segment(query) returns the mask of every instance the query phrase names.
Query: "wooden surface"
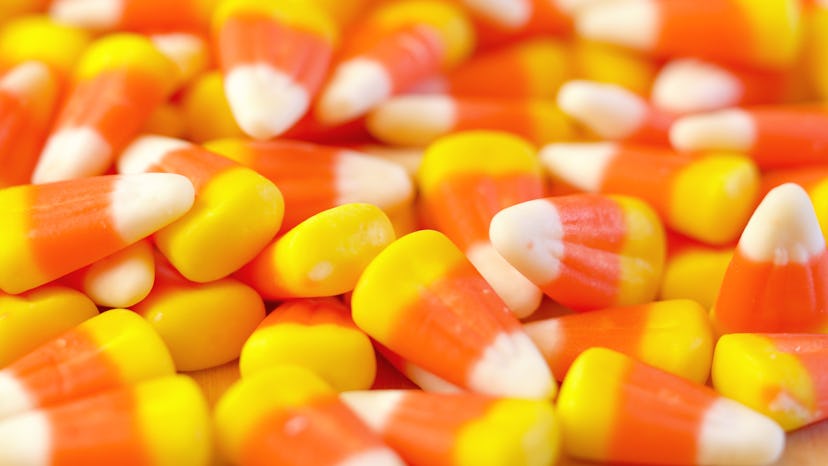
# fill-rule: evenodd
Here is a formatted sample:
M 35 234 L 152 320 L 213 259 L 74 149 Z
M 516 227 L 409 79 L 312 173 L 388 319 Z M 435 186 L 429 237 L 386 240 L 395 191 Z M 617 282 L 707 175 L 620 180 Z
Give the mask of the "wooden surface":
M 775 466 L 828 466 L 828 420 L 799 430 L 788 435 L 786 450 L 782 458 Z M 236 361 L 213 369 L 189 373 L 203 388 L 211 408 L 228 387 L 239 378 L 238 366 Z M 596 464 L 563 458 L 557 466 L 586 466 Z M 221 462 L 216 454 L 215 466 L 224 466 L 226 463 Z

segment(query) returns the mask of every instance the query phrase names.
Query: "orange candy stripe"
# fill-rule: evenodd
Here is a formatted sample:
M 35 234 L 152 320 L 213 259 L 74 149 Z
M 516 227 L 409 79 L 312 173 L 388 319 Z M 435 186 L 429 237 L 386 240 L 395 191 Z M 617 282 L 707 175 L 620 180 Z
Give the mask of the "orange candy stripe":
M 278 306 L 258 325 L 257 330 L 267 327 L 284 323 L 291 323 L 307 325 L 315 325 L 332 324 L 344 327 L 357 328 L 350 316 L 350 309 L 336 298 L 308 298 L 287 301 Z
M 193 185 L 197 193 L 212 179 L 219 174 L 238 165 L 226 158 L 205 150 L 198 146 L 191 146 L 167 152 L 157 163 L 151 166 L 146 171 L 155 171 L 180 174 L 187 177 Z
M 8 368 L 27 389 L 30 395 L 37 400 L 37 405 L 44 406 L 59 403 L 68 397 L 79 398 L 121 385 L 118 367 L 101 353 L 100 344 L 84 331 L 72 330 L 45 344 L 13 363 Z
M 0 188 L 29 183 L 36 164 L 41 146 L 45 139 L 46 127 L 40 127 L 41 124 L 31 110 L 26 108 L 18 96 L 10 93 L 0 91 L 0 168 Z
M 756 125 L 756 140 L 750 153 L 760 168 L 792 167 L 810 164 L 825 163 L 828 152 L 828 137 L 825 130 L 828 125 L 828 105 L 803 105 L 797 107 L 776 109 L 772 107 L 758 108 L 749 112 Z
M 499 130 L 515 134 L 539 145 L 550 141 L 536 130 L 537 123 L 530 103 L 510 100 L 494 100 L 458 99 L 454 101 L 456 114 L 454 127 L 451 132 L 459 132 L 471 130 Z

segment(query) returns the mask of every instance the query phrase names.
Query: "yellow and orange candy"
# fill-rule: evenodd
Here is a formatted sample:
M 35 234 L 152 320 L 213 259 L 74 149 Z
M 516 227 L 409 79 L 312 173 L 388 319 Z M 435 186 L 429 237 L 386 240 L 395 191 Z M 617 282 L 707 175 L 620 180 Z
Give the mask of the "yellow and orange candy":
M 98 32 L 119 30 L 142 31 L 175 30 L 206 30 L 213 11 L 220 0 L 178 0 L 174 2 L 167 2 L 163 0 L 109 0 L 101 2 L 90 2 L 86 0 L 51 0 L 48 14 L 57 21 Z
M 68 86 L 74 67 L 92 40 L 91 34 L 83 29 L 55 21 L 45 15 L 35 14 L 16 17 L 0 25 L 0 69 L 7 70 L 28 61 L 37 61 L 48 66 L 57 79 L 58 90 L 64 92 Z
M 708 379 L 713 348 L 713 337 L 706 309 L 691 300 L 669 300 L 631 306 L 609 308 L 593 311 L 534 321 L 524 324 L 524 329 L 541 351 L 558 379 L 563 380 L 574 360 L 585 350 L 594 346 L 604 347 L 623 353 L 666 371 L 702 384 Z
M 410 464 L 440 466 L 491 465 L 507 465 L 521 466 L 554 464 L 560 454 L 560 434 L 552 404 L 544 400 L 512 399 L 469 393 L 445 394 L 429 393 L 417 390 L 375 390 L 345 392 L 339 396 L 370 428 L 376 432 Z
M 89 319 L 70 330 L 38 347 L 0 371 L 0 419 L 25 411 L 61 404 L 121 386 L 134 384 L 140 381 L 174 374 L 175 369 L 167 348 L 152 327 L 136 314 L 126 309 L 114 309 Z
M 48 466 L 104 466 L 116 464 L 127 464 L 137 466 L 168 466 L 177 465 L 208 466 L 211 455 L 211 434 L 207 403 L 197 384 L 190 378 L 183 376 L 169 376 L 107 391 L 60 405 L 31 411 L 0 420 L 0 463 L 11 465 Z
M 273 183 L 253 170 L 183 140 L 156 136 L 144 136 L 135 140 L 121 155 L 118 164 L 120 173 L 168 172 L 185 176 L 192 182 L 196 192 L 193 208 L 180 219 L 156 233 L 154 239 L 159 249 L 184 276 L 193 281 L 205 282 L 222 278 L 237 270 L 254 257 L 273 239 L 280 227 L 283 215 L 283 199 L 280 191 Z
M 327 72 L 339 34 L 336 26 L 322 9 L 316 8 L 313 2 L 294 0 L 228 0 L 220 4 L 213 18 L 213 32 L 218 58 L 224 77 L 224 87 L 233 115 L 245 133 L 257 139 L 269 139 L 282 133 L 295 124 L 307 111 L 313 98 L 321 86 Z
M 489 239 L 489 223 L 498 211 L 518 203 L 542 197 L 545 193 L 541 167 L 534 148 L 523 139 L 507 133 L 483 131 L 469 131 L 441 138 L 427 148 L 419 169 L 420 200 L 424 213 L 433 227 L 441 231 L 460 248 L 511 310 L 521 318 L 532 313 L 540 303 L 541 291 L 497 252 Z
M 786 183 L 771 190 L 755 210 L 743 232 L 724 277 L 711 317 L 717 331 L 721 333 L 752 332 L 795 332 L 818 333 L 828 332 L 828 253 L 826 243 L 810 200 L 802 187 L 792 183 Z
M 246 137 L 244 131 L 239 127 L 231 110 L 224 91 L 223 79 L 220 71 L 208 71 L 198 76 L 182 91 L 181 104 L 184 132 L 192 142 L 200 143 L 219 138 Z
M 147 174 L 106 176 L 37 185 L 26 185 L 0 190 L 0 289 L 8 293 L 18 293 L 34 288 L 103 258 L 155 232 L 185 214 L 193 204 L 194 192 L 191 182 L 181 175 L 153 173 Z
M 734 464 L 759 466 L 772 463 L 780 457 L 785 445 L 785 432 L 772 420 L 734 401 L 719 395 L 710 388 L 644 364 L 615 351 L 596 347 L 583 352 L 572 365 L 562 385 L 557 406 L 557 412 L 563 434 L 564 449 L 572 457 L 594 461 L 645 464 L 704 465 Z
M 696 301 L 706 309 L 710 309 L 713 305 L 719 292 L 724 276 L 733 255 L 733 247 L 729 245 L 722 247 L 712 247 L 707 245 L 676 234 L 669 234 L 668 239 L 668 246 L 666 259 L 659 292 L 659 298 L 664 300 L 679 299 L 690 299 Z
M 157 49 L 148 38 L 140 35 L 123 33 L 110 35 L 99 39 L 88 47 L 74 69 L 72 87 L 52 129 L 32 177 L 34 183 L 43 183 L 104 174 L 118 153 L 136 136 L 155 109 L 165 101 L 173 86 L 168 77 L 176 75 L 174 64 Z
M 668 149 L 615 143 L 601 142 L 597 143 L 564 143 L 548 145 L 541 150 L 541 159 L 553 177 L 584 191 L 635 196 L 649 203 L 656 211 L 668 227 L 690 237 L 712 245 L 726 244 L 736 239 L 746 223 L 755 204 L 759 181 L 759 174 L 754 162 L 739 153 L 711 153 L 696 157 L 674 153 Z
M 828 418 L 828 380 L 823 375 L 828 365 L 828 335 L 816 334 L 728 334 L 719 338 L 714 355 L 712 376 L 715 389 L 723 395 L 740 402 L 773 419 L 788 431 Z
M 555 394 L 556 386 L 546 362 L 509 309 L 461 252 L 444 234 L 431 230 L 421 230 L 398 239 L 375 257 L 362 274 L 352 296 L 352 312 L 355 323 L 373 338 L 404 358 L 451 383 L 476 392 L 501 396 L 540 398 L 551 398 Z
M 275 365 L 290 364 L 306 367 L 321 377 L 338 391 L 368 389 L 373 383 L 376 373 L 376 357 L 370 340 L 352 321 L 349 308 L 336 298 L 293 299 L 281 304 L 264 319 L 246 341 L 240 355 L 239 366 L 243 378 Z
M 241 466 L 298 466 L 313 465 L 324 466 L 369 464 L 375 466 L 403 466 L 402 460 L 390 449 L 339 399 L 336 391 L 309 370 L 294 366 L 276 366 L 244 378 L 229 388 L 216 405 L 214 420 L 219 445 L 225 459 Z
M 502 209 L 491 221 L 489 236 L 497 252 L 548 296 L 560 303 L 575 310 L 583 311 L 615 306 L 642 304 L 653 300 L 657 292 L 664 264 L 665 248 L 665 235 L 663 225 L 651 207 L 635 197 L 592 194 L 577 194 L 532 200 Z

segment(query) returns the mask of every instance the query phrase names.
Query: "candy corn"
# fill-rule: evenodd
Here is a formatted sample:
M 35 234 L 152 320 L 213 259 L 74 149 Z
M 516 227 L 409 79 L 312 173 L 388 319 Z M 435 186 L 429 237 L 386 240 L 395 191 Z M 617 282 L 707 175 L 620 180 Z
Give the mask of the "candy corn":
M 261 322 L 242 348 L 239 364 L 242 376 L 246 377 L 265 368 L 282 364 L 293 364 L 308 368 L 321 377 L 338 391 L 367 389 L 372 385 L 376 371 L 376 359 L 370 339 L 356 327 L 350 317 L 350 309 L 335 298 L 319 298 L 289 301 L 275 308 L 265 320 Z
M 546 398 L 554 396 L 556 385 L 543 358 L 503 302 L 451 241 L 437 231 L 423 230 L 402 237 L 383 250 L 366 268 L 359 280 L 352 296 L 352 310 L 355 323 L 373 338 L 406 359 L 456 385 L 481 393 L 501 396 Z
M 42 152 L 32 178 L 35 184 L 104 174 L 117 153 L 136 135 L 156 107 L 162 103 L 170 91 L 171 84 L 168 78 L 175 75 L 174 65 L 154 47 L 149 39 L 135 34 L 115 34 L 97 40 L 85 51 L 74 71 L 74 84 Z
M 104 392 L 58 406 L 31 411 L 20 415 L 0 420 L 0 463 L 8 465 L 59 466 L 81 465 L 98 466 L 125 464 L 140 466 L 164 466 L 181 465 L 204 466 L 210 464 L 211 442 L 207 404 L 197 385 L 186 376 L 170 376 L 147 381 L 140 384 Z
M 420 81 L 456 64 L 468 56 L 473 46 L 474 36 L 466 16 L 451 4 L 430 0 L 407 0 L 387 3 L 380 6 L 356 27 L 353 34 L 343 43 L 342 60 L 336 65 L 329 80 L 323 89 L 316 107 L 316 113 L 322 123 L 331 125 L 351 120 L 362 115 L 392 95 L 405 90 Z
M 656 61 L 641 53 L 622 47 L 577 37 L 572 45 L 573 77 L 596 82 L 619 85 L 641 96 L 647 95 L 653 83 L 654 78 L 659 67 Z M 594 0 L 586 0 L 587 4 Z
M 798 184 L 806 190 L 812 203 L 823 233 L 828 232 L 828 165 L 809 165 L 797 168 L 783 169 L 767 171 L 762 174 L 762 180 L 760 191 L 762 196 L 766 195 L 770 190 L 778 186 L 789 182 Z
M 595 2 L 575 12 L 576 32 L 583 37 L 625 46 L 660 56 L 691 56 L 764 68 L 783 68 L 791 65 L 797 57 L 800 35 L 800 9 L 798 0 L 769 0 L 759 3 L 748 0 L 712 0 L 701 2 L 690 0 L 672 0 L 655 2 L 650 0 L 623 0 L 610 2 Z
M 334 296 L 352 290 L 365 267 L 382 249 L 394 240 L 396 234 L 388 218 L 377 206 L 361 203 L 351 203 L 328 209 L 309 218 L 278 238 L 238 272 L 236 276 L 254 288 L 266 299 L 281 299 L 293 297 L 313 297 Z
M 160 0 L 107 0 L 103 1 L 77 0 L 52 0 L 49 9 L 50 15 L 57 21 L 94 30 L 176 30 L 205 29 L 212 12 L 219 0 L 177 0 L 173 3 Z
M 809 332 L 818 333 L 828 330 L 828 254 L 825 241 L 807 193 L 798 185 L 787 183 L 772 189 L 755 210 L 743 232 L 725 275 L 711 317 L 718 331 L 722 333 L 747 332 Z
M 409 176 L 398 165 L 366 156 L 361 152 L 284 139 L 263 142 L 238 139 L 223 139 L 209 142 L 204 147 L 252 169 L 266 177 L 279 187 L 285 201 L 285 214 L 282 224 L 282 231 L 287 231 L 313 215 L 334 207 L 350 203 L 369 203 L 379 207 L 388 213 L 410 203 L 414 195 L 413 185 Z
M 217 71 L 211 71 L 201 75 L 186 87 L 182 96 L 182 108 L 185 128 L 185 132 L 193 142 L 202 143 L 212 139 L 228 137 L 241 137 L 246 135 L 239 126 L 233 115 L 226 98 L 223 87 L 223 79 L 221 73 Z
M 489 241 L 488 229 L 492 217 L 503 208 L 542 196 L 544 191 L 541 169 L 533 148 L 521 138 L 506 133 L 479 131 L 470 131 L 442 138 L 427 148 L 419 169 L 420 197 L 423 208 L 433 225 L 457 244 L 512 311 L 519 317 L 525 317 L 537 308 L 541 295 L 540 290 L 502 257 Z
M 174 374 L 174 367 L 169 354 L 163 342 L 150 326 L 130 310 L 116 309 L 105 312 L 86 321 L 39 347 L 0 371 L 0 418 L 35 408 L 50 406 L 92 395 L 99 392 L 157 377 Z
M 118 164 L 120 173 L 136 173 L 159 171 L 179 174 L 188 177 L 193 184 L 197 194 L 192 210 L 172 224 L 164 228 L 154 236 L 159 249 L 184 276 L 193 281 L 205 282 L 222 278 L 243 266 L 271 241 L 280 227 L 283 214 L 283 200 L 279 189 L 271 182 L 254 171 L 185 141 L 157 136 L 144 136 L 134 141 L 122 154 Z
M 244 0 L 230 0 L 222 3 L 213 18 L 213 27 L 220 65 L 224 76 L 224 88 L 235 119 L 246 134 L 258 139 L 268 139 L 282 133 L 299 120 L 309 108 L 311 99 L 321 85 L 328 67 L 338 35 L 337 28 L 323 10 L 316 8 L 312 2 L 293 0 L 266 1 Z
M 46 286 L 18 295 L 10 295 L 0 292 L 0 369 L 34 349 L 39 345 L 58 336 L 84 321 L 98 314 L 96 307 L 90 299 L 81 293 L 62 286 Z
M 499 99 L 467 98 L 433 95 L 413 95 L 392 98 L 376 107 L 368 116 L 366 122 L 372 135 L 381 141 L 393 145 L 423 147 L 448 134 L 470 130 L 488 130 L 509 132 L 537 144 L 542 144 L 569 138 L 573 132 L 571 126 L 561 111 L 548 101 L 534 100 L 523 101 Z
M 645 203 L 633 197 L 583 194 L 532 200 L 501 210 L 491 221 L 489 236 L 496 250 L 513 266 L 543 290 L 546 295 L 575 310 L 590 310 L 605 307 L 647 303 L 656 296 L 664 261 L 665 243 L 663 226 L 653 210 Z
M 410 464 L 434 465 L 545 465 L 554 464 L 559 454 L 559 431 L 552 406 L 548 401 L 499 398 L 470 393 L 438 394 L 412 390 L 344 392 L 339 397 Z
M 47 16 L 39 15 L 24 15 L 3 23 L 0 29 L 0 68 L 11 68 L 28 61 L 36 61 L 47 65 L 57 77 L 61 90 L 63 90 L 79 58 L 88 46 L 91 40 L 91 35 L 85 30 L 54 21 Z
M 676 121 L 670 132 L 670 140 L 677 149 L 687 151 L 719 150 L 744 152 L 752 157 L 760 169 L 787 168 L 824 163 L 828 157 L 828 138 L 824 130 L 828 125 L 828 105 L 815 105 L 787 106 L 775 106 L 724 110 L 712 113 L 687 116 Z
M 712 153 L 702 157 L 692 157 L 676 154 L 669 150 L 609 143 L 571 143 L 567 144 L 550 144 L 542 149 L 541 158 L 552 176 L 585 191 L 636 196 L 649 203 L 669 227 L 680 233 L 710 244 L 724 244 L 734 240 L 744 226 L 754 205 L 759 182 L 757 168 L 749 159 L 734 153 Z
M 608 308 L 586 313 L 581 313 L 534 321 L 524 324 L 524 329 L 542 352 L 556 377 L 563 381 L 574 359 L 589 347 L 600 346 L 621 352 L 653 366 L 699 383 L 704 383 L 708 378 L 713 348 L 713 338 L 706 310 L 691 300 L 670 300 L 632 306 Z
M 0 190 L 0 289 L 8 293 L 17 293 L 31 289 L 105 257 L 149 235 L 183 215 L 192 206 L 194 195 L 192 184 L 179 174 L 155 174 L 107 176 L 38 185 L 27 185 Z
M 773 419 L 788 431 L 828 418 L 828 380 L 823 376 L 828 359 L 828 336 L 809 334 L 729 334 L 721 337 L 718 341 L 714 355 L 712 376 L 714 387 L 725 396 L 740 402 Z
M 382 443 L 337 396 L 336 392 L 321 379 L 308 370 L 295 366 L 277 366 L 254 374 L 234 384 L 220 399 L 215 411 L 215 423 L 219 445 L 225 457 L 233 463 L 245 466 L 268 465 L 301 466 L 313 464 L 321 466 L 349 465 L 400 466 L 404 464 L 395 453 Z
M 572 456 L 593 461 L 645 464 L 729 465 L 763 465 L 772 463 L 780 457 L 785 445 L 784 432 L 774 421 L 734 401 L 719 395 L 709 388 L 662 371 L 605 348 L 590 348 L 575 360 L 561 388 L 557 411 L 561 425 L 565 450 Z
M 373 341 L 375 348 L 382 358 L 417 387 L 429 392 L 450 393 L 454 393 L 464 391 L 461 388 L 411 362 L 406 360 L 395 353 L 378 342 Z

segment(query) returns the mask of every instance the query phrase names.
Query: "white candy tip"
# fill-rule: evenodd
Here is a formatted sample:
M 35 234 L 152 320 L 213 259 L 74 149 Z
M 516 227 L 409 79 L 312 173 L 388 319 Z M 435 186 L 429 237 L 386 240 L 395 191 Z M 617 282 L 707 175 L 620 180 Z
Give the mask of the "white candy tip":
M 177 150 L 186 148 L 192 145 L 185 141 L 169 137 L 152 135 L 146 135 L 135 139 L 121 154 L 118 159 L 118 172 L 124 174 L 144 173 L 149 171 L 163 160 L 165 155 Z
M 0 78 L 0 88 L 22 96 L 36 95 L 45 92 L 50 94 L 54 94 L 56 90 L 56 84 L 53 73 L 50 70 L 44 63 L 37 61 L 27 61 L 12 68 Z
M 672 61 L 663 67 L 657 76 L 653 84 L 651 96 L 654 105 L 664 110 L 679 114 L 692 113 L 716 110 L 737 104 L 742 94 L 741 85 L 736 78 L 726 70 L 716 65 L 694 59 L 681 59 Z
M 423 147 L 451 130 L 454 125 L 456 111 L 451 97 L 436 95 L 413 95 L 393 98 L 381 104 L 369 114 L 366 123 L 369 130 L 373 136 L 382 141 L 394 145 L 413 147 Z
M 122 15 L 123 1 L 111 0 L 56 0 L 50 5 L 49 15 L 57 22 L 69 24 L 75 26 L 93 29 L 108 29 L 116 26 L 120 20 Z
M 772 420 L 732 400 L 720 397 L 708 410 L 704 418 L 700 432 L 699 449 L 697 463 L 705 465 L 720 465 L 724 464 L 737 466 L 762 465 L 774 463 L 782 455 L 785 445 L 785 434 L 781 427 Z
M 398 164 L 378 158 L 350 151 L 344 151 L 340 154 L 336 168 L 336 182 L 339 195 L 336 203 L 341 204 L 358 202 L 373 204 L 383 209 L 389 209 L 410 203 L 414 196 L 414 189 L 413 182 L 404 168 Z
M 359 416 L 366 425 L 376 432 L 383 432 L 391 416 L 393 415 L 404 396 L 405 391 L 401 390 L 372 390 L 370 391 L 356 391 L 344 392 L 340 394 L 340 399 L 353 411 Z
M 792 262 L 804 264 L 825 251 L 825 242 L 811 201 L 804 189 L 797 184 L 786 183 L 771 190 L 757 207 L 747 224 L 739 241 L 738 250 L 745 256 L 759 262 L 772 262 L 778 265 L 784 265 Z
M 528 317 L 539 307 L 543 294 L 539 288 L 534 284 L 508 261 L 488 242 L 479 242 L 466 249 L 466 255 L 470 261 L 494 290 L 516 317 L 521 318 Z
M 108 143 L 94 128 L 84 127 L 58 129 L 48 139 L 39 159 L 32 177 L 32 183 L 37 184 L 46 183 L 94 176 L 103 174 L 109 167 L 112 160 L 112 150 Z
M 52 464 L 51 423 L 47 415 L 39 411 L 30 411 L 19 415 L 0 420 L 0 464 L 7 465 L 46 466 Z
M 670 130 L 670 141 L 674 148 L 681 151 L 723 150 L 741 152 L 750 150 L 756 139 L 756 128 L 753 120 L 747 112 L 737 109 L 729 109 L 712 113 L 687 116 L 678 119 L 672 126 Z
M 477 392 L 498 396 L 522 398 L 545 399 L 554 397 L 557 390 L 557 385 L 546 362 L 533 342 L 523 331 L 509 333 L 502 333 L 485 350 L 481 358 L 470 371 L 468 382 L 469 388 Z
M 540 153 L 541 161 L 553 177 L 556 177 L 584 191 L 591 192 L 599 192 L 603 181 L 605 170 L 617 152 L 618 148 L 615 144 L 606 142 L 599 143 L 556 143 L 545 146 Z
M 360 59 L 354 59 L 343 63 L 335 71 L 331 80 L 321 93 L 316 109 L 317 118 L 324 124 L 329 125 L 341 124 L 359 117 L 365 114 L 377 105 L 386 100 L 392 94 L 392 83 L 391 78 L 382 64 L 372 60 Z
M 620 139 L 628 136 L 637 130 L 646 116 L 647 107 L 641 98 L 620 86 L 579 80 L 566 83 L 560 89 L 557 98 L 557 102 L 560 108 L 566 113 L 588 127 L 599 136 L 609 139 Z
M 405 466 L 405 464 L 395 452 L 389 448 L 385 447 L 378 447 L 353 455 L 335 465 L 340 466 Z
M 576 29 L 579 35 L 586 38 L 600 41 L 604 41 L 641 50 L 649 50 L 656 41 L 659 27 L 659 11 L 657 5 L 651 0 L 616 0 L 611 2 L 598 2 L 592 3 L 576 11 L 575 18 Z
M 234 68 L 225 76 L 224 83 L 227 99 L 233 114 L 240 128 L 251 137 L 262 140 L 269 139 L 279 135 L 291 127 L 308 111 L 311 95 L 288 75 L 267 64 L 255 64 L 257 65 L 238 66 Z
M 532 11 L 532 4 L 527 0 L 464 0 L 464 2 L 469 8 L 491 20 L 501 25 L 511 29 L 516 29 L 522 27 L 530 20 Z
M 131 243 L 150 235 L 182 216 L 191 208 L 194 200 L 194 189 L 192 183 L 185 176 L 165 173 L 145 173 L 141 174 L 124 175 L 116 181 L 112 195 L 112 213 L 117 231 L 126 243 Z
M 24 385 L 10 372 L 0 370 L 0 419 L 15 414 L 32 409 L 35 405 L 33 400 Z

